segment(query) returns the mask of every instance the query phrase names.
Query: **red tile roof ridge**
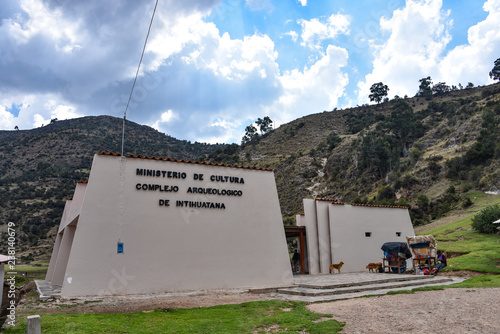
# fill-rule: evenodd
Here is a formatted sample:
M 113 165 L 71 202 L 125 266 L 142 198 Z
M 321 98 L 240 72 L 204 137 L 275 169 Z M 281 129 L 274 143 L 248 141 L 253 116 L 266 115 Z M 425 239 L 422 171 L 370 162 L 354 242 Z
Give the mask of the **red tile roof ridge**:
M 258 170 L 265 171 L 274 171 L 274 169 L 268 168 L 255 167 L 247 166 L 232 165 L 230 164 L 216 163 L 201 161 L 193 161 L 181 159 L 181 160 L 169 158 L 156 157 L 152 157 L 141 155 L 136 155 L 130 154 L 125 156 L 128 158 L 143 159 L 155 160 L 175 162 L 183 163 L 198 164 L 213 166 L 227 167 L 232 168 L 238 168 Z M 97 155 L 120 156 L 122 155 L 119 153 L 107 152 L 101 152 Z
M 341 203 L 340 200 L 336 199 L 322 198 L 318 198 L 320 197 L 314 199 L 317 201 L 327 201 L 337 203 Z
M 386 208 L 394 208 L 403 209 L 407 209 L 410 207 L 404 206 L 398 206 L 384 205 L 366 204 L 354 203 L 349 204 L 352 206 L 362 206 L 369 207 Z

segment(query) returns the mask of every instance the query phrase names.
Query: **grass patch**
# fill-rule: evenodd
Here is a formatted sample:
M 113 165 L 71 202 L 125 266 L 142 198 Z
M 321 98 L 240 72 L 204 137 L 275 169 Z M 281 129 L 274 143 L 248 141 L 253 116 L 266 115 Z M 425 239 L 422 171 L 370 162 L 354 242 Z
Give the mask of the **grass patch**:
M 436 291 L 443 290 L 446 288 L 500 288 L 500 275 L 483 275 L 471 278 L 470 278 L 462 282 L 449 285 L 431 286 L 424 287 L 420 287 L 409 290 L 389 291 L 386 295 L 408 294 L 412 294 L 416 292 L 427 291 Z
M 28 283 L 30 280 L 29 278 L 21 276 L 22 275 L 14 275 L 15 279 L 15 286 L 17 287 L 21 287 Z M 11 277 L 9 274 L 8 277 Z M 4 277 L 7 278 L 7 277 L 8 276 Z
M 391 295 L 408 294 L 413 294 L 414 292 L 413 288 L 412 290 L 401 290 L 389 291 L 388 290 L 387 295 Z
M 483 192 L 475 191 L 470 191 L 465 195 L 468 197 L 472 200 L 474 204 L 472 208 L 476 210 L 480 210 L 488 206 L 494 205 L 500 203 L 500 197 L 499 195 L 487 194 Z
M 48 267 L 42 266 L 36 266 L 25 264 L 27 265 L 16 265 L 15 267 L 15 271 L 22 273 L 23 272 L 45 272 L 46 274 Z
M 496 273 L 500 274 L 500 236 L 495 234 L 482 234 L 472 229 L 472 218 L 475 213 L 471 214 L 446 224 L 422 231 L 417 234 L 422 235 L 430 234 L 435 237 L 438 243 L 438 248 L 449 255 L 448 266 L 443 271 L 464 270 L 487 273 Z M 478 199 L 479 205 L 475 203 L 475 206 L 486 206 L 498 201 L 499 196 L 473 193 L 475 200 Z
M 463 282 L 450 285 L 447 287 L 454 288 L 500 288 L 500 275 L 483 275 L 475 277 L 468 279 Z
M 332 319 L 327 321 L 313 322 L 329 316 L 314 313 L 306 309 L 304 303 L 279 301 L 262 301 L 245 303 L 237 305 L 223 305 L 204 308 L 161 310 L 123 314 L 76 314 L 64 315 L 60 314 L 46 315 L 41 315 L 43 333 L 138 333 L 264 333 L 270 329 L 274 332 L 293 333 L 304 331 L 308 333 L 336 333 L 340 332 L 344 324 Z M 5 334 L 20 333 L 26 333 L 26 319 L 19 319 L 19 324 L 15 327 L 6 328 Z
M 15 267 L 15 271 L 20 275 L 24 274 L 27 277 L 34 279 L 44 279 L 46 275 L 48 268 L 47 266 L 42 266 L 38 265 L 34 266 L 30 264 L 25 264 L 27 265 L 16 265 Z
M 433 291 L 444 290 L 445 286 L 428 286 L 426 287 L 421 287 L 412 289 L 412 291 L 416 292 L 421 291 Z

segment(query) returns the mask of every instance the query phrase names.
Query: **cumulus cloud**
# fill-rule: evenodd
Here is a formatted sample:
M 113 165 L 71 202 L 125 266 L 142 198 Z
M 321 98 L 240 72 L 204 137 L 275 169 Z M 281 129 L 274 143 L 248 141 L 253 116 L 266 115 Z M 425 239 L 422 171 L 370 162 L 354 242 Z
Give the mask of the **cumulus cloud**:
M 442 0 L 429 0 L 421 1 L 413 0 L 407 2 L 404 8 L 395 10 L 391 18 L 382 18 L 380 22 L 381 30 L 389 33 L 388 39 L 380 45 L 374 40 L 371 45 L 374 57 L 372 72 L 367 75 L 364 80 L 358 83 L 359 93 L 358 103 L 367 103 L 370 85 L 381 81 L 389 86 L 391 96 L 414 96 L 418 89 L 418 79 L 429 76 L 436 82 L 445 81 L 449 85 L 465 84 L 470 81 L 479 84 L 485 84 L 491 82 L 488 77 L 488 72 L 491 68 L 494 60 L 500 53 L 500 31 L 497 26 L 500 21 L 500 0 L 487 0 L 482 8 L 489 13 L 485 20 L 469 28 L 468 33 L 468 44 L 457 46 L 448 52 L 444 51 L 451 39 L 449 30 L 453 23 L 450 11 L 442 11 Z
M 449 82 L 454 84 L 472 82 L 476 84 L 480 84 L 493 83 L 488 74 L 493 66 L 493 62 L 500 56 L 500 31 L 499 27 L 500 17 L 500 0 L 487 0 L 482 8 L 489 13 L 485 20 L 469 28 L 468 33 L 468 44 L 457 46 L 447 54 L 440 63 L 438 76 L 439 75 L 440 80 L 449 80 Z
M 349 15 L 337 14 L 333 14 L 324 22 L 322 22 L 316 18 L 309 20 L 302 19 L 297 22 L 302 26 L 302 32 L 301 37 L 303 41 L 300 45 L 306 46 L 312 49 L 322 49 L 321 43 L 326 39 L 332 39 L 336 37 L 340 34 L 349 34 L 349 27 L 351 19 Z
M 359 103 L 366 103 L 371 85 L 381 81 L 389 86 L 391 95 L 412 96 L 417 92 L 419 78 L 434 74 L 438 65 L 440 56 L 450 40 L 449 27 L 452 22 L 448 18 L 450 13 L 442 10 L 442 0 L 430 0 L 420 1 L 408 0 L 404 8 L 395 10 L 391 18 L 381 17 L 380 26 L 382 31 L 390 34 L 388 39 L 383 44 L 377 44 L 377 41 L 372 41 L 371 47 L 374 54 L 373 71 L 366 76 L 364 81 L 359 83 Z
M 337 104 L 339 98 L 343 96 L 345 87 L 348 83 L 348 75 L 341 69 L 347 65 L 348 54 L 345 49 L 337 46 L 329 45 L 324 55 L 312 66 L 301 71 L 297 70 L 287 71 L 279 78 L 284 90 L 283 93 L 275 103 L 266 109 L 267 113 L 274 117 L 278 125 L 304 115 L 325 110 L 332 110 Z
M 294 31 L 289 31 L 284 34 L 290 36 L 293 42 L 295 43 L 297 41 L 298 37 L 298 33 Z

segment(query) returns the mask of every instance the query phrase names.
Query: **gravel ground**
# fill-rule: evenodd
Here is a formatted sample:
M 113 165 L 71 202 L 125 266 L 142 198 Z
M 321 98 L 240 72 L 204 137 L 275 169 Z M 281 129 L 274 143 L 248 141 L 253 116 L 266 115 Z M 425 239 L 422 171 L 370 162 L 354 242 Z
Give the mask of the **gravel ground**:
M 451 333 L 456 334 L 471 333 L 496 334 L 500 333 L 500 288 L 474 289 L 453 289 L 434 291 L 418 292 L 414 294 L 388 295 L 366 298 L 361 298 L 309 305 L 308 309 L 314 312 L 326 314 L 332 314 L 334 319 L 346 323 L 342 333 L 358 333 L 362 334 L 389 333 L 437 333 L 441 334 Z

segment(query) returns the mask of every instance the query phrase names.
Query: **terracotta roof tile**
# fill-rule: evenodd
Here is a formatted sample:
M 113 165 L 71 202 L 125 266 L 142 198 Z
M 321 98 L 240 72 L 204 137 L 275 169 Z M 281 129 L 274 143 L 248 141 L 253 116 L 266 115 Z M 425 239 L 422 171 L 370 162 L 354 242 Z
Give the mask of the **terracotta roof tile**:
M 336 199 L 322 198 L 315 198 L 316 201 L 328 201 L 334 203 L 340 203 L 340 200 Z
M 369 207 L 386 208 L 393 208 L 404 209 L 408 209 L 408 207 L 406 206 L 395 206 L 381 205 L 363 204 L 351 203 L 352 206 L 360 206 Z
M 234 165 L 218 163 L 205 162 L 185 160 L 181 159 L 181 160 L 169 158 L 156 157 L 152 157 L 140 155 L 134 155 L 130 154 L 125 157 L 129 158 L 144 159 L 155 160 L 175 162 L 183 163 L 198 164 L 214 166 L 228 167 L 233 168 L 239 168 L 256 170 L 267 171 L 274 171 L 274 169 L 245 166 Z M 99 155 L 120 156 L 122 155 L 119 153 L 107 152 L 100 152 Z
M 394 206 L 382 205 L 362 204 L 352 203 L 349 205 L 356 206 L 372 207 L 383 208 L 392 208 L 407 209 L 410 207 L 402 206 Z M 321 198 L 317 198 L 314 200 L 319 201 L 327 201 L 332 203 L 330 204 L 339 205 L 344 205 L 348 203 L 341 202 L 341 201 L 337 199 Z

